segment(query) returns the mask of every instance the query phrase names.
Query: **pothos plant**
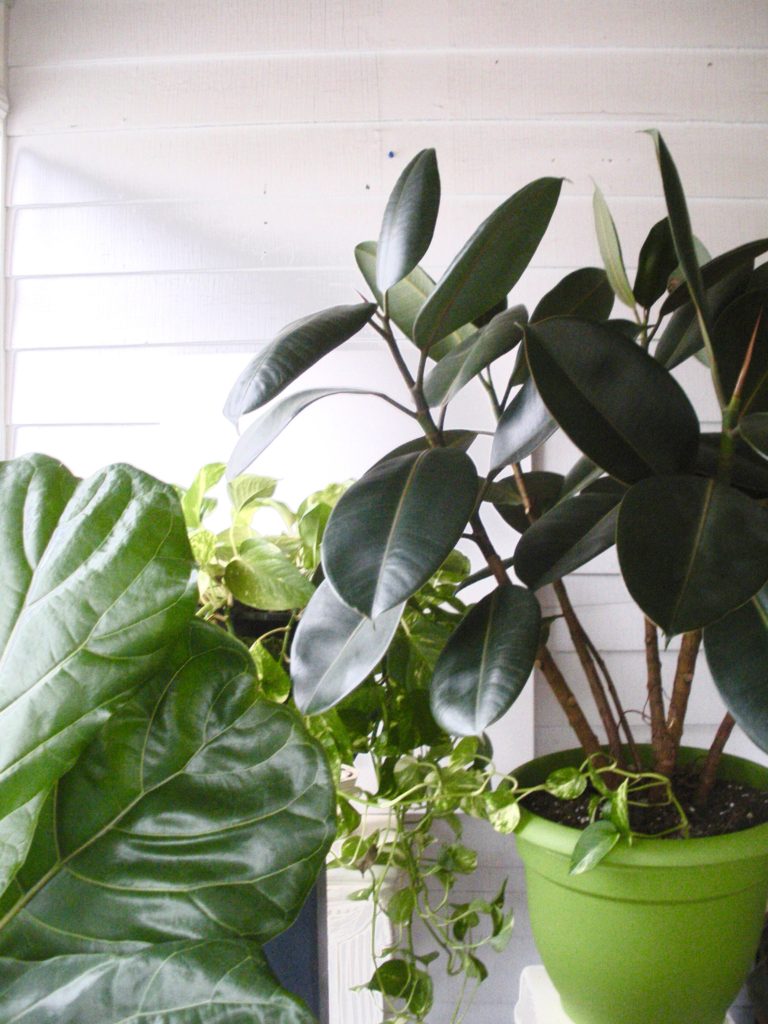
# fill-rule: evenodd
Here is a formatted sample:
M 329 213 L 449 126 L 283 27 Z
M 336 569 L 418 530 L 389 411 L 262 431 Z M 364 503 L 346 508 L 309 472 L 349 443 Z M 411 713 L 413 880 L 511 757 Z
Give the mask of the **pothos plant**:
M 473 738 L 457 741 L 437 725 L 430 711 L 428 685 L 437 659 L 467 607 L 455 594 L 470 572 L 467 557 L 453 550 L 408 601 L 385 655 L 355 691 L 321 714 L 306 718 L 306 726 L 322 745 L 332 766 L 338 811 L 338 832 L 331 865 L 362 871 L 364 884 L 353 896 L 372 902 L 375 940 L 377 915 L 387 915 L 393 939 L 385 948 L 372 948 L 375 968 L 367 986 L 380 994 L 394 1022 L 422 1021 L 432 1006 L 435 971 L 440 967 L 461 980 L 452 1020 L 459 1021 L 477 984 L 487 976 L 482 949 L 503 950 L 511 935 L 513 916 L 506 905 L 505 886 L 491 899 L 462 900 L 454 891 L 459 877 L 474 873 L 478 855 L 462 841 L 461 810 L 507 829 L 494 788 L 495 774 L 486 746 Z M 260 692 L 270 700 L 293 704 L 290 673 L 292 657 L 291 639 L 303 609 L 321 588 L 320 548 L 324 529 L 347 484 L 333 484 L 306 497 L 295 511 L 275 496 L 277 480 L 245 473 L 228 482 L 224 511 L 216 489 L 226 467 L 211 463 L 200 470 L 191 486 L 180 494 L 193 551 L 198 559 L 199 615 L 232 632 L 248 635 Z M 375 781 L 370 789 L 353 782 L 360 755 L 364 757 Z M 282 613 L 281 619 L 250 619 L 246 611 Z M 218 513 L 225 513 L 214 530 L 210 526 Z
M 402 380 L 401 393 L 370 393 L 394 405 L 414 424 L 413 445 L 387 453 L 338 501 L 321 545 L 325 580 L 303 613 L 293 645 L 292 674 L 296 704 L 309 715 L 324 713 L 353 691 L 390 647 L 407 603 L 462 536 L 471 539 L 484 561 L 488 592 L 459 622 L 436 663 L 429 685 L 433 718 L 448 734 L 478 736 L 511 706 L 537 666 L 555 696 L 593 771 L 616 767 L 607 777 L 609 818 L 595 822 L 591 837 L 603 853 L 626 832 L 628 776 L 641 788 L 647 770 L 670 781 L 675 772 L 700 642 L 727 710 L 701 768 L 698 801 L 706 802 L 724 745 L 736 719 L 756 743 L 768 749 L 768 698 L 764 674 L 768 645 L 768 382 L 768 318 L 762 314 L 768 289 L 767 267 L 754 264 L 768 246 L 763 238 L 701 262 L 677 169 L 662 138 L 652 131 L 668 214 L 651 228 L 639 253 L 634 284 L 629 282 L 614 222 L 599 190 L 593 202 L 604 268 L 586 267 L 569 274 L 529 311 L 507 300 L 542 239 L 561 195 L 561 180 L 543 177 L 517 191 L 482 222 L 436 284 L 418 264 L 429 248 L 439 208 L 440 182 L 434 150 L 421 151 L 401 174 L 387 203 L 378 242 L 363 242 L 354 253 L 373 300 L 327 309 L 290 324 L 240 373 L 224 408 L 231 421 L 263 408 L 234 447 L 228 471 L 240 473 L 312 402 L 356 388 L 346 386 L 281 393 L 308 368 L 366 327 L 390 353 Z M 624 582 L 636 604 L 649 667 L 645 691 L 628 706 L 648 706 L 651 758 L 642 755 L 608 667 L 581 624 L 564 580 L 568 573 L 615 545 Z M 536 594 L 551 585 L 586 679 L 601 735 L 549 647 Z M 472 379 L 479 378 L 490 399 L 493 439 L 489 458 L 467 453 L 476 435 L 448 419 L 454 397 Z M 702 432 L 692 403 L 673 370 L 695 356 L 707 364 L 721 419 L 719 430 Z M 525 471 L 527 459 L 560 427 L 583 455 L 566 476 Z M 659 638 L 681 637 L 676 669 L 666 688 L 662 678 Z M 491 505 L 511 524 L 506 549 L 492 543 L 485 521 Z M 611 319 L 616 297 L 631 315 Z M 502 358 L 517 349 L 512 372 Z
M 257 691 L 247 648 L 195 617 L 194 564 L 174 489 L 129 466 L 115 465 L 82 482 L 54 459 L 35 454 L 0 464 L 0 685 L 2 732 L 0 779 L 0 1020 L 44 1024 L 115 1024 L 138 1019 L 223 1024 L 238 1015 L 256 1023 L 312 1024 L 307 1006 L 279 987 L 262 953 L 262 944 L 292 923 L 315 879 L 334 834 L 334 803 L 327 762 L 293 710 L 264 700 Z

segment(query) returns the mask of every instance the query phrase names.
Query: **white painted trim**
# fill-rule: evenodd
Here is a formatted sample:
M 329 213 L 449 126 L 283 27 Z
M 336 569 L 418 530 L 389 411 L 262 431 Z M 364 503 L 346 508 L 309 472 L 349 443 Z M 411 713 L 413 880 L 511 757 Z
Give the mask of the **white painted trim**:
M 0 206 L 0 237 L 2 241 L 3 267 L 0 276 L 0 458 L 6 458 L 11 456 L 10 399 L 11 380 L 10 355 L 7 345 L 9 333 L 9 311 L 7 305 L 7 276 L 8 253 L 6 193 L 7 117 L 9 110 L 9 100 L 7 90 L 8 46 L 8 28 L 9 12 L 12 0 L 5 0 L 0 9 L 0 118 L 2 122 L 0 138 L 0 195 L 2 199 Z

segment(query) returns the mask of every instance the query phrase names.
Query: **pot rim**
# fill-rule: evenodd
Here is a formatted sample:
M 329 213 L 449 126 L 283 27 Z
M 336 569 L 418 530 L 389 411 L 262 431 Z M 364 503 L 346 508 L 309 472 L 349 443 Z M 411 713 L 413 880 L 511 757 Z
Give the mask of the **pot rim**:
M 691 838 L 636 838 L 631 846 L 623 841 L 612 850 L 609 859 L 612 867 L 644 865 L 648 866 L 705 865 L 754 859 L 768 859 L 768 822 L 739 831 L 715 836 Z M 516 837 L 569 858 L 582 831 L 542 817 L 527 809 L 524 800 L 520 802 L 521 820 L 515 832 Z M 583 763 L 584 753 L 580 747 L 536 757 L 510 774 L 524 784 L 535 784 L 555 769 Z M 723 755 L 721 766 L 722 776 L 745 782 L 760 789 L 768 789 L 768 767 L 734 755 Z M 684 763 L 705 755 L 706 750 L 684 746 L 679 752 Z M 639 750 L 650 750 L 650 745 L 639 745 Z

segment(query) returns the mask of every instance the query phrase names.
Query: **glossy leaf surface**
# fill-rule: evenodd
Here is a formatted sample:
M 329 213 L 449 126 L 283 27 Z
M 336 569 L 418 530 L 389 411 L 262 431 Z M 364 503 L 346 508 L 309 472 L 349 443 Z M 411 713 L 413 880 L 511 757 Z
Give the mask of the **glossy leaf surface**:
M 704 288 L 709 289 L 734 272 L 744 268 L 750 270 L 756 258 L 768 251 L 768 239 L 760 239 L 739 246 L 708 261 L 700 268 Z M 690 294 L 684 283 L 670 293 L 661 307 L 660 315 L 667 315 L 690 301 Z
M 648 309 L 666 292 L 669 278 L 675 269 L 678 262 L 670 226 L 668 218 L 664 218 L 653 226 L 642 246 L 638 260 L 638 267 L 632 291 L 637 301 L 643 308 Z
M 345 493 L 333 511 L 323 542 L 323 566 L 328 579 L 343 601 L 371 619 L 408 598 L 436 571 L 456 544 L 475 505 L 478 486 L 474 464 L 466 454 L 456 449 L 433 449 L 426 452 L 384 460 L 376 465 Z
M 150 1021 L 165 1024 L 245 1024 L 312 1024 L 314 1018 L 298 1000 L 279 988 L 263 955 L 253 945 L 232 941 L 188 941 L 170 943 L 124 955 L 115 952 L 61 957 L 49 962 L 33 963 L 0 959 L 0 1007 L 4 1020 L 32 1024 L 146 1024 Z
M 465 385 L 499 357 L 510 351 L 522 341 L 523 331 L 520 325 L 527 320 L 527 312 L 523 306 L 517 306 L 496 315 L 490 323 L 451 352 L 445 355 L 433 369 L 424 382 L 424 396 L 431 407 L 449 402 Z
M 768 674 L 765 669 L 768 664 L 768 589 L 764 588 L 748 602 L 704 630 L 704 644 L 707 661 L 715 683 L 726 706 L 746 734 L 764 751 L 768 751 Z
M 470 610 L 455 631 L 437 662 L 432 680 L 430 699 L 434 719 L 449 733 L 463 735 L 479 735 L 514 703 L 530 675 L 540 640 L 540 608 L 535 596 L 524 588 L 507 583 L 487 595 Z
M 615 542 L 618 507 L 622 495 L 618 493 L 583 493 L 553 507 L 527 530 L 517 546 L 514 565 L 517 576 L 534 590 L 560 579 L 611 547 Z
M 371 620 L 342 602 L 327 580 L 320 585 L 301 618 L 292 644 L 291 671 L 296 704 L 304 714 L 312 715 L 328 710 L 365 680 L 385 654 L 396 630 L 403 608 L 402 603 Z
M 406 337 L 413 341 L 414 335 L 414 325 L 419 312 L 427 298 L 435 288 L 435 281 L 418 265 L 402 280 L 390 288 L 387 295 L 387 307 L 390 318 Z M 359 269 L 379 305 L 383 304 L 383 296 L 378 288 L 376 280 L 377 242 L 367 241 L 357 245 L 355 249 L 355 258 Z M 437 360 L 461 342 L 475 333 L 475 328 L 468 323 L 448 335 L 430 350 L 430 355 Z
M 680 267 L 685 279 L 688 292 L 704 328 L 709 332 L 708 305 L 685 196 L 676 166 L 663 139 L 657 131 L 653 130 L 648 133 L 654 141 L 659 165 L 668 213 L 669 224 Z
M 529 378 L 508 405 L 498 422 L 492 443 L 491 460 L 491 470 L 495 471 L 506 465 L 519 462 L 533 452 L 557 430 L 557 425 L 539 394 L 533 379 Z
M 739 426 L 739 432 L 743 438 L 752 449 L 764 458 L 768 460 L 768 412 L 763 412 L 750 415 L 741 420 Z
M 117 944 L 125 951 L 130 944 L 240 937 L 264 941 L 286 928 L 307 894 L 333 835 L 333 792 L 325 759 L 291 710 L 258 698 L 248 649 L 217 627 L 193 620 L 154 679 L 121 705 L 72 770 L 58 784 L 41 817 L 28 859 L 9 889 L 1 907 L 0 951 L 29 959 L 102 950 Z
M 668 476 L 643 480 L 628 491 L 619 510 L 617 544 L 621 570 L 630 593 L 645 614 L 670 636 L 709 625 L 751 598 L 768 579 L 768 511 L 736 490 L 714 481 L 691 476 Z
M 415 156 L 402 172 L 389 198 L 384 215 L 377 249 L 376 277 L 379 290 L 383 293 L 407 276 L 417 265 L 429 247 L 435 227 L 440 201 L 440 178 L 434 149 L 425 149 Z
M 225 403 L 224 415 L 235 424 L 241 416 L 264 405 L 318 361 L 361 330 L 371 319 L 376 309 L 374 304 L 362 303 L 354 305 L 340 305 L 309 315 L 286 326 L 248 365 L 235 382 Z
M 614 302 L 614 293 L 604 269 L 594 267 L 585 267 L 569 273 L 549 292 L 538 303 L 531 318 L 532 323 L 554 316 L 577 316 L 601 320 L 605 319 L 610 315 Z
M 626 274 L 620 243 L 613 219 L 601 190 L 596 187 L 593 196 L 593 212 L 598 243 L 608 279 L 617 297 L 626 305 L 633 309 L 635 303 L 634 296 Z
M 523 474 L 524 485 L 534 518 L 538 518 L 557 502 L 560 497 L 564 479 L 562 475 L 547 471 L 533 471 Z M 511 478 L 498 482 L 510 485 L 508 492 L 499 494 L 495 489 L 498 485 L 491 485 L 486 492 L 486 499 L 490 501 L 505 521 L 516 530 L 521 533 L 525 532 L 531 525 L 521 497 L 514 482 Z
M 240 546 L 239 555 L 227 564 L 224 576 L 225 584 L 237 600 L 251 607 L 274 611 L 290 610 L 304 607 L 314 592 L 314 586 L 277 545 L 262 537 L 251 537 Z
M 276 402 L 246 429 L 240 437 L 232 452 L 227 465 L 227 477 L 231 479 L 243 473 L 269 446 L 295 418 L 311 405 L 324 398 L 342 394 L 347 395 L 371 395 L 382 398 L 378 393 L 356 388 L 342 388 L 334 387 L 310 389 L 288 395 Z
M 653 474 L 678 472 L 689 467 L 696 455 L 699 432 L 697 416 L 682 388 L 652 357 L 612 327 L 581 319 L 555 318 L 525 329 L 528 361 L 542 399 L 559 425 L 586 456 L 625 483 Z
M 472 321 L 507 295 L 528 265 L 548 226 L 558 200 L 562 183 L 561 179 L 542 178 L 527 185 L 501 205 L 481 224 L 450 265 L 423 307 L 414 326 L 414 339 L 419 348 L 427 350 L 456 329 Z
M 44 456 L 30 456 L 0 464 L 0 722 L 0 787 L 2 794 L 0 829 L 1 864 L 11 873 L 0 879 L 0 893 L 8 882 L 19 856 L 23 856 L 40 804 L 40 798 L 70 766 L 108 716 L 114 702 L 128 694 L 158 668 L 165 646 L 193 613 L 195 596 L 191 581 L 193 563 L 179 502 L 173 489 L 128 466 L 113 466 L 80 483 L 61 464 Z
M 733 300 L 716 319 L 712 335 L 712 346 L 726 397 L 731 398 L 754 333 L 755 342 L 746 376 L 742 383 L 741 408 L 743 414 L 755 413 L 768 411 L 768 291 L 748 291 Z

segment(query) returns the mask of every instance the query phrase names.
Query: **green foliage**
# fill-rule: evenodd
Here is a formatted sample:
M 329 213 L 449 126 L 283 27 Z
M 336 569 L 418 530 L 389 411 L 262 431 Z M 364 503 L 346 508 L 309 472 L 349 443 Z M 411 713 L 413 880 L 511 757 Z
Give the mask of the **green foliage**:
M 559 673 L 535 607 L 534 590 L 551 583 L 606 731 L 607 754 L 621 770 L 633 770 L 630 712 L 616 709 L 616 686 L 568 598 L 562 577 L 616 544 L 623 577 L 642 615 L 655 627 L 646 636 L 651 667 L 660 635 L 691 634 L 681 650 L 695 650 L 699 630 L 717 631 L 705 646 L 715 664 L 738 660 L 737 685 L 714 673 L 729 710 L 764 744 L 768 695 L 758 663 L 768 630 L 757 595 L 768 582 L 768 486 L 764 415 L 768 407 L 766 348 L 768 272 L 754 263 L 768 248 L 764 238 L 711 258 L 694 234 L 680 177 L 663 139 L 653 132 L 667 216 L 651 226 L 638 256 L 634 285 L 630 284 L 617 228 L 599 188 L 594 197 L 595 224 L 604 268 L 584 267 L 570 273 L 535 304 L 531 317 L 509 294 L 530 262 L 554 214 L 563 182 L 541 177 L 508 197 L 479 225 L 435 284 L 421 266 L 437 213 L 437 173 L 433 151 L 417 154 L 394 187 L 378 243 L 363 242 L 354 253 L 377 308 L 352 307 L 392 355 L 412 405 L 398 406 L 420 435 L 393 453 L 384 437 L 379 460 L 344 497 L 329 518 L 320 558 L 328 579 L 310 599 L 305 614 L 307 638 L 322 637 L 322 687 L 310 686 L 309 643 L 301 644 L 293 675 L 304 709 L 326 717 L 328 733 L 344 737 L 347 714 L 376 715 L 385 737 L 401 715 L 404 729 L 425 722 L 453 733 L 481 731 L 511 706 L 538 661 L 590 757 L 599 751 L 588 718 Z M 422 625 L 403 638 L 419 591 L 460 539 L 474 543 L 486 563 L 471 582 L 487 581 L 487 592 L 464 617 L 456 615 L 415 699 L 387 690 L 388 673 L 413 658 L 424 638 Z M 722 422 L 716 434 L 703 434 L 691 401 L 671 369 L 698 355 L 706 361 Z M 454 399 L 474 381 L 490 398 L 491 464 L 472 447 L 473 432 L 456 423 Z M 578 448 L 581 457 L 564 479 L 527 473 L 522 465 L 559 427 Z M 662 704 L 654 736 L 654 765 L 669 773 L 682 737 L 682 722 L 668 720 L 664 692 L 649 669 L 648 688 Z M 293 327 L 272 343 L 295 381 L 309 363 Z M 395 766 L 407 748 L 398 741 L 380 764 L 380 793 L 397 786 Z M 256 361 L 245 374 L 254 393 L 274 394 L 273 368 Z M 492 504 L 511 527 L 506 550 L 492 541 L 483 517 Z M 517 813 L 502 792 L 492 813 L 499 827 L 511 827 Z M 622 796 L 617 795 L 608 820 L 623 837 Z M 633 320 L 611 319 L 613 293 L 630 311 Z M 731 634 L 717 625 L 745 608 Z M 673 691 L 694 667 L 680 663 Z M 291 419 L 277 404 L 262 415 Z M 342 337 L 337 324 L 326 336 L 330 347 Z M 647 703 L 643 694 L 630 697 L 631 710 Z M 244 468 L 240 448 L 229 473 Z M 308 399 L 293 395 L 290 414 Z M 523 334 L 511 372 L 509 354 Z M 511 566 L 525 586 L 520 588 L 508 575 Z M 610 828 L 600 825 L 602 850 Z M 513 594 L 518 607 L 504 615 Z M 433 717 L 421 717 L 430 701 Z
M 0 831 L 4 891 L 0 897 L 0 1018 L 46 1024 L 53 1020 L 82 1024 L 115 1024 L 147 1015 L 174 1024 L 189 1020 L 189 1005 L 204 1004 L 209 1024 L 231 1021 L 234 1006 L 256 1024 L 276 1020 L 312 1024 L 305 1005 L 279 988 L 261 952 L 262 943 L 287 927 L 298 912 L 324 860 L 334 832 L 334 800 L 327 762 L 294 711 L 260 698 L 247 648 L 233 638 L 194 617 L 193 562 L 180 503 L 173 489 L 128 466 L 113 466 L 82 482 L 51 458 L 32 456 L 0 464 L 0 586 L 0 688 L 5 706 Z M 208 506 L 206 492 L 224 467 L 207 467 L 186 496 L 184 513 L 198 532 Z M 237 515 L 272 492 L 254 480 L 231 491 Z

